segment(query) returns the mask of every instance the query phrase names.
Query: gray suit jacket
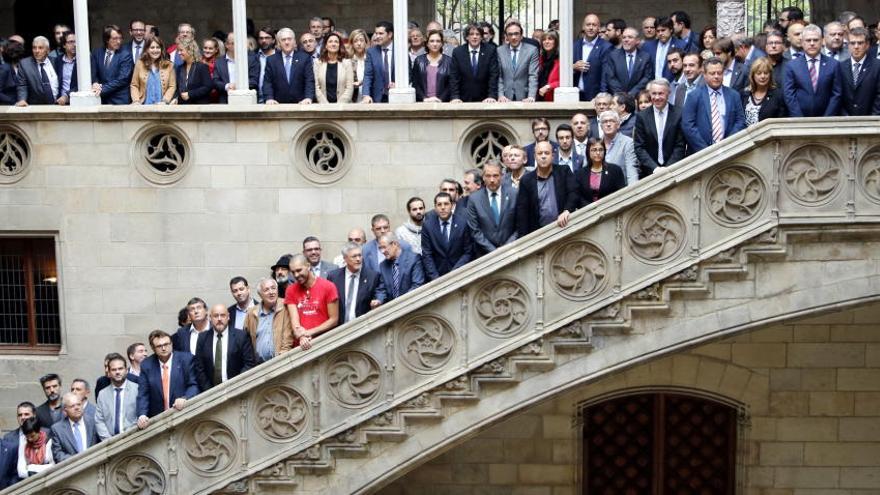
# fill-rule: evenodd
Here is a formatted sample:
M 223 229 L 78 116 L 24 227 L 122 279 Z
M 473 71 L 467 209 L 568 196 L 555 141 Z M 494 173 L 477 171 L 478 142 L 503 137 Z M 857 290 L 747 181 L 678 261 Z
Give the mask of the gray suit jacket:
M 510 48 L 508 44 L 504 44 L 498 47 L 497 52 L 500 68 L 498 95 L 504 96 L 513 101 L 520 101 L 528 97 L 535 98 L 538 87 L 538 51 L 534 46 L 524 43 L 520 43 L 517 54 L 517 64 L 516 69 L 513 68 Z
M 52 445 L 52 452 L 55 462 L 58 463 L 77 454 L 76 443 L 73 436 L 71 424 L 66 417 L 53 425 L 51 429 Z M 96 430 L 94 418 L 87 415 L 83 415 L 82 420 L 85 424 L 86 434 L 86 445 L 84 450 L 100 442 Z
M 638 171 L 639 167 L 637 157 L 635 152 L 634 143 L 632 139 L 618 132 L 613 141 L 612 150 L 606 151 L 605 162 L 619 166 L 624 172 L 628 186 L 635 184 L 638 180 Z
M 115 409 L 115 388 L 111 385 L 102 389 L 98 396 L 96 413 L 95 414 L 95 425 L 99 438 L 103 441 L 113 436 L 114 426 L 116 422 Z M 122 428 L 120 432 L 127 430 L 135 424 L 137 420 L 137 406 L 138 384 L 127 379 L 123 386 L 124 391 L 122 404 L 123 414 Z
M 321 260 L 319 264 L 320 270 L 320 277 L 326 279 L 328 274 L 333 271 L 337 269 L 338 267 L 332 263 L 327 261 Z
M 499 195 L 499 209 L 500 213 L 499 222 L 496 222 L 490 206 L 490 192 L 486 187 L 482 188 L 470 196 L 467 209 L 468 225 L 471 231 L 471 236 L 478 255 L 486 254 L 508 243 L 512 242 L 517 239 L 516 222 L 516 198 L 517 190 L 502 184 L 498 191 Z

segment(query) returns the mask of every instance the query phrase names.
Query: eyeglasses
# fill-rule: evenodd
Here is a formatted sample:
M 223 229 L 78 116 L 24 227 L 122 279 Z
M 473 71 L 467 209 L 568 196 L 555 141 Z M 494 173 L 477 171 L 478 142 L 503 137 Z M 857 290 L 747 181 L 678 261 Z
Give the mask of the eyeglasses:
M 165 342 L 167 343 L 155 344 L 155 348 L 159 349 L 168 347 L 172 345 L 171 342 Z

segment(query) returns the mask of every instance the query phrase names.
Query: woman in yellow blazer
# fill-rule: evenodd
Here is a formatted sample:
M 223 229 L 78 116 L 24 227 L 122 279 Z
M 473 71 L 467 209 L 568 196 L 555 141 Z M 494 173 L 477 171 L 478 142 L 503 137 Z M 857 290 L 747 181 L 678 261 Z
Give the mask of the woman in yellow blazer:
M 351 61 L 347 59 L 345 51 L 342 47 L 341 35 L 334 32 L 328 34 L 324 39 L 320 56 L 314 63 L 315 92 L 318 103 L 350 103 L 352 100 L 354 75 Z
M 168 56 L 161 39 L 153 37 L 149 42 L 146 49 L 136 62 L 130 86 L 132 104 L 169 104 L 174 100 L 176 89 L 176 78 L 173 63 L 168 60 Z

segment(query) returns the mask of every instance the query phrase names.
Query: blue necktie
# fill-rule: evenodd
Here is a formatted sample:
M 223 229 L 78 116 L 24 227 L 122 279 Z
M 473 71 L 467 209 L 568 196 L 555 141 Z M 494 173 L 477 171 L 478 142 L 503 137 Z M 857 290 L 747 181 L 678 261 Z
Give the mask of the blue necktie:
M 492 210 L 496 225 L 500 222 L 500 211 L 498 201 L 498 197 L 497 199 L 498 193 L 496 192 L 491 193 L 490 206 Z
M 84 449 L 84 445 L 79 431 L 79 422 L 74 422 L 72 426 L 72 433 L 74 437 L 75 441 L 75 445 L 77 453 L 81 453 Z
M 512 56 L 511 58 L 513 71 L 515 72 L 517 68 L 517 53 L 518 49 L 513 47 L 512 52 Z
M 442 224 L 441 229 L 441 233 L 443 237 L 445 242 L 449 243 L 449 222 L 447 221 L 443 221 Z
M 401 279 L 399 265 L 397 260 L 394 260 L 392 267 L 392 280 L 393 284 L 392 291 L 393 298 L 399 297 L 400 293 L 400 283 Z
M 114 435 L 118 435 L 120 432 L 121 416 L 120 418 L 121 408 L 121 393 L 123 389 L 120 386 L 115 389 L 115 403 L 114 426 Z
M 471 50 L 471 58 L 472 72 L 475 77 L 477 74 L 478 65 L 477 50 Z
M 291 63 L 292 55 L 285 55 L 285 67 L 286 79 L 289 85 L 290 81 L 291 75 L 291 69 L 292 61 Z
M 632 78 L 633 62 L 633 54 L 629 54 L 627 55 L 628 59 L 627 66 L 628 73 L 628 77 Z

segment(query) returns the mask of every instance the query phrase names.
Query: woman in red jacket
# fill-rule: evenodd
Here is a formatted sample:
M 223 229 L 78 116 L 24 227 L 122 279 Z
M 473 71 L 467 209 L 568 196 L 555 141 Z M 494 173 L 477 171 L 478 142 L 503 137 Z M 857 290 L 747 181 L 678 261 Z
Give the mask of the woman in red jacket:
M 542 47 L 539 60 L 538 92 L 537 101 L 553 101 L 554 93 L 555 88 L 559 87 L 560 82 L 559 69 L 559 39 L 557 31 L 548 31 L 541 36 L 541 44 Z

